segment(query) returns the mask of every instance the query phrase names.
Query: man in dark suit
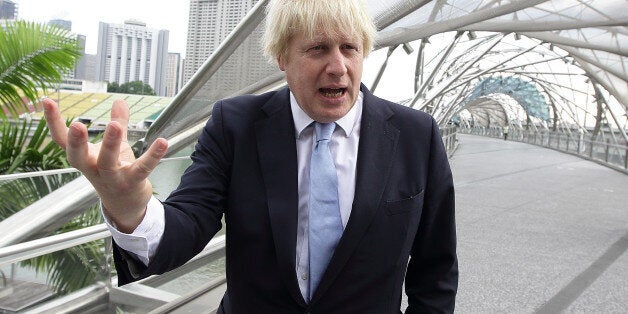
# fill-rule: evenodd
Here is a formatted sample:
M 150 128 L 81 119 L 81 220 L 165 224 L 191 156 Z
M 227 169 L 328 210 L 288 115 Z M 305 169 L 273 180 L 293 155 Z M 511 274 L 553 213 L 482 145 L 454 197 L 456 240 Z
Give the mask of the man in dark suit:
M 86 144 L 87 133 L 84 126 L 75 123 L 67 130 L 53 101 L 45 100 L 44 105 L 54 140 L 67 150 L 70 163 L 82 171 L 97 189 L 116 244 L 115 255 L 120 284 L 179 267 L 200 251 L 220 228 L 223 214 L 226 222 L 227 291 L 221 303 L 220 313 L 399 313 L 403 280 L 409 303 L 407 313 L 453 311 L 458 278 L 454 216 L 454 196 L 452 178 L 436 122 L 427 114 L 374 97 L 361 83 L 363 58 L 371 51 L 374 28 L 360 0 L 322 0 L 314 1 L 276 0 L 269 4 L 264 48 L 286 74 L 288 88 L 256 96 L 244 96 L 218 101 L 192 155 L 193 164 L 185 171 L 178 188 L 162 203 L 150 196 L 151 186 L 146 177 L 166 152 L 167 142 L 163 139 L 156 140 L 144 155 L 135 161 L 125 140 L 128 109 L 123 102 L 116 102 L 101 147 Z M 321 185 L 318 155 L 320 141 L 327 142 L 333 178 Z M 331 135 L 323 139 L 318 131 L 326 125 L 331 126 Z M 319 217 L 329 207 L 333 216 Z M 337 231 L 338 238 L 329 237 Z

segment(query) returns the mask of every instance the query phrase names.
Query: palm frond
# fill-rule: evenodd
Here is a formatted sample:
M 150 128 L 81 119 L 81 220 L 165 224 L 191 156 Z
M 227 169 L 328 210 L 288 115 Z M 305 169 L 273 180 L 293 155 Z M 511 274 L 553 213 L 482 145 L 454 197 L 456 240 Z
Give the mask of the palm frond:
M 18 115 L 19 110 L 28 109 L 24 101 L 34 104 L 39 100 L 39 90 L 45 91 L 53 84 L 60 82 L 63 74 L 69 72 L 77 62 L 81 55 L 80 49 L 76 39 L 71 39 L 69 31 L 59 28 L 31 22 L 17 21 L 13 23 L 7 24 L 5 28 L 0 28 L 0 104 L 5 104 L 0 112 L 0 117 L 5 117 L 5 110 L 14 117 Z
M 49 132 L 44 119 L 37 123 L 24 120 L 16 121 L 0 120 L 0 174 L 35 171 L 68 167 L 64 151 L 57 145 L 49 139 Z M 31 267 L 38 272 L 42 272 L 48 274 L 48 282 L 55 287 L 56 292 L 62 294 L 71 292 L 86 286 L 103 276 L 104 249 L 101 241 L 96 241 L 68 249 L 21 262 L 23 267 Z M 4 219 L 60 187 L 81 174 L 75 173 L 70 173 L 41 177 L 34 177 L 0 182 L 0 220 Z M 96 204 L 55 232 L 60 233 L 87 227 L 103 222 L 98 206 Z
M 96 280 L 106 276 L 102 267 L 105 261 L 104 248 L 104 244 L 99 240 L 67 249 L 21 262 L 22 266 L 30 267 L 39 272 L 47 273 L 48 279 L 48 283 L 55 287 L 55 291 L 59 294 L 66 294 L 84 287 L 92 283 Z M 82 228 L 103 222 L 98 206 L 92 206 L 89 210 L 78 216 L 55 233 L 61 233 Z
M 34 128 L 33 122 L 25 120 L 13 121 L 4 120 L 0 121 L 0 174 L 65 168 L 69 167 L 63 150 L 48 138 L 49 130 L 46 123 L 42 118 Z

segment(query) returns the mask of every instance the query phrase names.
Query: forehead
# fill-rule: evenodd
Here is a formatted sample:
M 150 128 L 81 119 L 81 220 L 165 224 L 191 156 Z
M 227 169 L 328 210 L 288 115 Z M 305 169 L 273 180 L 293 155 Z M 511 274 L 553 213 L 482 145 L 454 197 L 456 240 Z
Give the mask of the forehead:
M 354 35 L 346 34 L 338 32 L 326 32 L 323 31 L 312 34 L 306 34 L 302 32 L 298 32 L 294 34 L 291 38 L 290 42 L 297 44 L 302 43 L 351 43 L 356 45 L 360 45 L 362 41 L 358 35 Z

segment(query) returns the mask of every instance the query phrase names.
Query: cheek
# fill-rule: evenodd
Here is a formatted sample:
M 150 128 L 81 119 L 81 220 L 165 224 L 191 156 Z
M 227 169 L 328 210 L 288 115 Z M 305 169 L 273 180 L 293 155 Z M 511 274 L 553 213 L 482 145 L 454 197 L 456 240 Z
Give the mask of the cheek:
M 303 68 L 296 70 L 298 71 L 294 78 L 295 78 L 295 83 L 297 83 L 301 89 L 309 89 L 314 83 L 316 79 L 316 76 L 312 74 L 314 73 L 309 72 L 307 68 Z
M 363 59 L 358 57 L 354 57 L 356 58 L 349 58 L 346 63 L 348 68 L 355 73 L 359 72 L 361 73 L 363 65 Z
M 361 77 L 362 73 L 363 65 L 361 61 L 356 61 L 352 63 L 351 64 L 350 71 L 351 71 L 354 77 L 355 78 L 359 79 Z

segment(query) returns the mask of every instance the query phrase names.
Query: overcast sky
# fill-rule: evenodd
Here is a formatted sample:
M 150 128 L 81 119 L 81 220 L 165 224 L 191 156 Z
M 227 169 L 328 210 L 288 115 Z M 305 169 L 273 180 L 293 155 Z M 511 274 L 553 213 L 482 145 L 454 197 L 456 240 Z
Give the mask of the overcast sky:
M 189 9 L 189 0 L 174 0 L 168 1 L 157 0 L 12 0 L 19 5 L 17 18 L 31 21 L 47 23 L 50 19 L 63 19 L 72 21 L 72 33 L 86 35 L 86 54 L 96 54 L 97 47 L 99 22 L 121 24 L 126 20 L 133 19 L 145 22 L 149 28 L 158 29 L 165 29 L 169 31 L 169 52 L 178 52 L 185 56 L 185 50 Z M 398 100 L 407 98 L 412 95 L 412 79 L 396 80 L 396 84 L 380 84 L 378 94 L 391 100 Z M 383 81 L 391 75 L 412 70 L 414 66 L 408 67 L 409 62 L 415 62 L 415 56 L 411 61 L 401 48 L 394 52 L 399 55 L 394 62 L 390 62 Z M 371 54 L 369 58 L 371 62 L 365 63 L 363 81 L 369 86 L 385 57 L 386 49 Z
M 148 28 L 169 30 L 169 52 L 178 52 L 184 55 L 185 51 L 189 5 L 189 0 L 176 0 L 172 1 L 154 0 L 108 0 L 104 1 L 80 0 L 12 0 L 19 4 L 18 13 L 18 18 L 30 21 L 41 22 L 47 22 L 52 19 L 63 19 L 72 21 L 72 33 L 87 35 L 86 50 L 87 54 L 96 54 L 99 22 L 121 24 L 126 20 L 132 19 L 139 20 L 146 23 Z

